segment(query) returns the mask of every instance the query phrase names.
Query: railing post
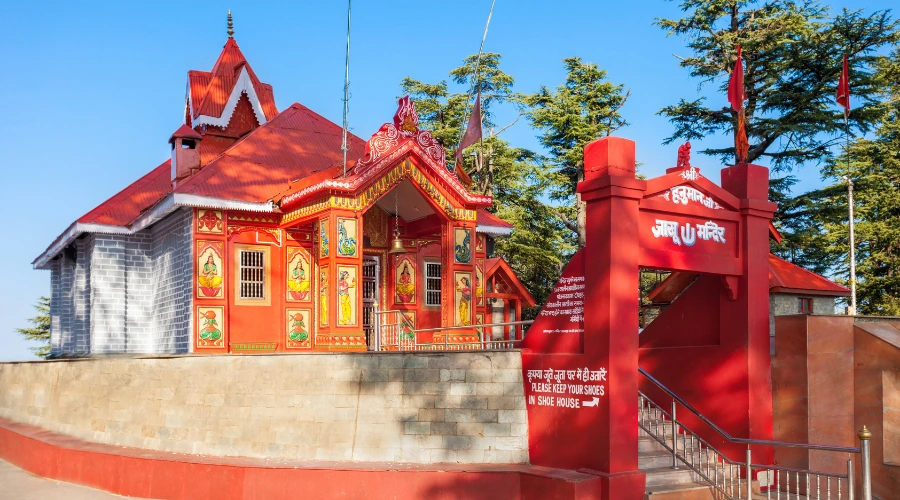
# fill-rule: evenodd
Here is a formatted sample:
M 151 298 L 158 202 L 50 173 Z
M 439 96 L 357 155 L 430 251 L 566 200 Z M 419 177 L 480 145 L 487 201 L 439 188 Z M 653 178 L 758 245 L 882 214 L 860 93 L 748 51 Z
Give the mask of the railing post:
M 746 500 L 752 500 L 752 467 L 751 450 L 748 444 L 746 455 L 746 485 L 747 487 Z
M 672 426 L 672 462 L 673 460 L 672 469 L 678 469 L 677 452 L 677 429 L 676 406 L 676 401 L 673 399 L 671 408 Z
M 381 324 L 381 315 L 378 309 L 378 303 L 376 302 L 373 308 L 373 315 L 375 320 L 373 329 L 374 333 L 373 349 L 377 352 L 380 351 Z
M 848 488 L 848 496 L 849 500 L 854 500 L 855 481 L 853 469 L 853 464 L 852 459 L 848 459 L 847 464 Z M 809 486 L 807 484 L 807 490 L 809 490 Z
M 863 500 L 872 500 L 871 481 L 870 458 L 870 441 L 872 434 L 864 425 L 861 431 L 859 431 L 858 436 L 860 440 L 861 458 L 861 472 Z

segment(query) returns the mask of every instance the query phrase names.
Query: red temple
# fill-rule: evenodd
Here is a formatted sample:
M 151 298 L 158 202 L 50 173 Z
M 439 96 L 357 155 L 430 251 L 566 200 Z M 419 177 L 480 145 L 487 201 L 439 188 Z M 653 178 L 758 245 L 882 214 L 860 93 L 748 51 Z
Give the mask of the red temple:
M 348 166 L 342 166 L 341 128 L 298 102 L 279 112 L 275 106 L 272 86 L 261 82 L 231 35 L 211 71 L 189 71 L 183 124 L 170 136 L 171 158 L 72 224 L 34 263 L 37 268 L 53 270 L 53 354 L 188 352 L 207 353 L 292 351 L 313 349 L 356 350 L 371 348 L 376 311 L 402 311 L 405 330 L 484 324 L 496 314 L 508 321 L 521 318 L 521 306 L 535 303 L 509 266 L 491 254 L 494 237 L 509 234 L 512 226 L 489 212 L 491 197 L 470 192 L 447 166 L 444 148 L 420 126 L 413 101 L 403 98 L 393 119 L 365 141 L 349 133 Z M 490 340 L 491 332 L 468 329 L 417 334 L 416 342 Z M 505 339 L 518 334 L 507 327 L 492 333 Z M 506 288 L 484 290 L 487 281 Z

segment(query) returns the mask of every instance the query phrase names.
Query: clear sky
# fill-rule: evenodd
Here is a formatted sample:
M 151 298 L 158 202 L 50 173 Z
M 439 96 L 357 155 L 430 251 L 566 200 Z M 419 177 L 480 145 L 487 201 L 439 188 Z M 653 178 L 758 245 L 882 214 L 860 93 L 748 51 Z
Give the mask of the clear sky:
M 300 102 L 335 122 L 341 124 L 346 18 L 345 1 L 311 2 L 0 2 L 0 52 L 3 56 L 0 89 L 4 102 L 0 131 L 0 173 L 0 210 L 5 236 L 0 253 L 0 360 L 34 359 L 26 343 L 13 330 L 26 325 L 37 297 L 49 294 L 49 271 L 33 271 L 30 264 L 71 222 L 166 159 L 169 155 L 168 138 L 182 121 L 187 70 L 210 70 L 226 39 L 226 10 L 233 10 L 236 40 L 260 79 L 273 85 L 278 109 Z M 611 81 L 625 84 L 633 94 L 622 111 L 631 124 L 618 134 L 637 141 L 637 154 L 643 174 L 656 176 L 675 163 L 677 146 L 660 144 L 673 128 L 655 113 L 663 106 L 706 92 L 679 67 L 673 54 L 687 55 L 683 40 L 668 37 L 652 24 L 655 17 L 676 17 L 679 4 L 660 0 L 540 1 L 498 0 L 484 49 L 503 54 L 502 68 L 516 78 L 516 91 L 534 92 L 541 84 L 556 87 L 564 78 L 561 59 L 577 55 L 608 70 Z M 350 120 L 352 132 L 366 139 L 394 114 L 401 79 L 406 76 L 430 82 L 439 81 L 467 55 L 477 52 L 491 0 L 428 2 L 357 0 L 353 5 Z M 523 120 L 504 134 L 513 144 L 540 149 L 533 132 Z M 889 0 L 848 0 L 835 6 L 872 10 L 888 8 Z M 715 180 L 720 167 L 714 160 L 695 156 L 693 163 Z M 802 190 L 820 183 L 817 169 L 798 171 Z M 708 143 L 728 143 L 724 135 Z

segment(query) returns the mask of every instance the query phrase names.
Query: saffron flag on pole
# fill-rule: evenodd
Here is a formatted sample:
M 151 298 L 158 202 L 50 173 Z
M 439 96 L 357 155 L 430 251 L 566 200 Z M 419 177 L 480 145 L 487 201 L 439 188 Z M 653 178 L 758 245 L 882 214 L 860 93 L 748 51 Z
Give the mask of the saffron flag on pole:
M 464 172 L 462 158 L 462 152 L 465 148 L 474 144 L 482 137 L 482 130 L 480 102 L 480 92 L 478 92 L 466 129 L 456 151 L 456 160 L 455 169 L 458 177 L 467 185 L 471 185 L 471 181 L 466 173 Z
M 744 98 L 745 100 L 743 67 L 741 55 L 741 45 L 737 46 L 737 58 L 728 87 L 728 100 L 734 110 L 738 112 L 738 119 L 735 134 L 735 148 L 737 163 L 739 164 L 745 162 L 749 149 L 749 145 L 746 133 L 746 121 L 744 107 Z
M 850 99 L 849 72 L 848 57 L 846 53 L 843 56 L 843 64 L 836 94 L 836 102 L 844 108 L 845 123 L 847 121 L 850 109 Z

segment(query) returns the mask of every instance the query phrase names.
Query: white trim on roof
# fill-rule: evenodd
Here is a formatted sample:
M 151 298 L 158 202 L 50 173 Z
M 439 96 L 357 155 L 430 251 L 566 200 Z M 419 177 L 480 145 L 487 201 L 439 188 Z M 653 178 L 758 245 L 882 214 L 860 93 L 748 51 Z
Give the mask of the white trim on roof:
M 131 235 L 148 228 L 175 210 L 180 207 L 203 208 L 273 213 L 275 209 L 271 200 L 263 203 L 257 202 L 249 202 L 179 193 L 169 193 L 137 218 L 131 224 L 124 226 L 74 222 L 40 255 L 32 262 L 34 269 L 46 269 L 46 265 L 66 247 L 83 234 L 112 234 Z
M 192 126 L 207 125 L 215 126 L 224 128 L 227 127 L 235 110 L 242 93 L 246 93 L 259 123 L 261 126 L 267 122 L 265 114 L 262 109 L 260 101 L 251 80 L 245 63 L 241 69 L 241 73 L 223 109 L 222 115 L 218 117 L 206 115 L 200 115 L 192 119 Z M 193 114 L 193 107 L 191 101 L 191 114 Z M 210 79 L 210 84 L 214 80 L 215 76 Z M 188 86 L 190 86 L 190 77 L 188 77 Z M 187 92 L 190 96 L 190 87 Z
M 477 225 L 476 230 L 477 233 L 483 233 L 492 236 L 503 236 L 508 235 L 512 233 L 512 228 L 503 226 Z

